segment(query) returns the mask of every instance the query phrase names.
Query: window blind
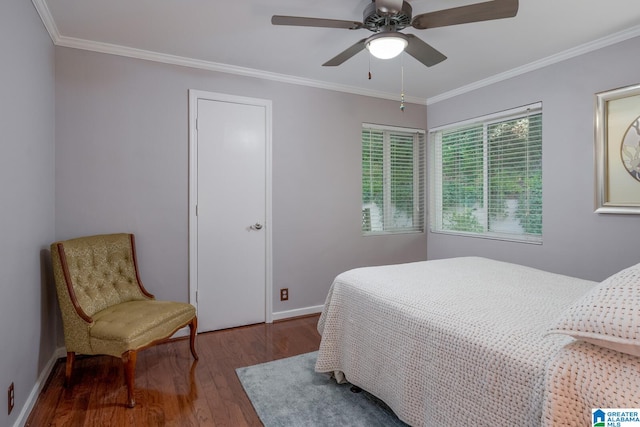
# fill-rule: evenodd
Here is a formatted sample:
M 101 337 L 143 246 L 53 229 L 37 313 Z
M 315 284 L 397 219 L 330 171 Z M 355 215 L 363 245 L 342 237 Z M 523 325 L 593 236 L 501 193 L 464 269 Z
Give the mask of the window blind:
M 435 232 L 445 232 L 541 243 L 542 237 L 542 121 L 541 104 L 528 107 L 450 126 L 429 132 L 433 140 L 432 186 L 431 193 L 432 214 L 431 229 Z
M 362 134 L 362 230 L 364 234 L 413 232 L 424 231 L 424 131 L 398 128 L 387 128 L 374 125 L 363 125 Z

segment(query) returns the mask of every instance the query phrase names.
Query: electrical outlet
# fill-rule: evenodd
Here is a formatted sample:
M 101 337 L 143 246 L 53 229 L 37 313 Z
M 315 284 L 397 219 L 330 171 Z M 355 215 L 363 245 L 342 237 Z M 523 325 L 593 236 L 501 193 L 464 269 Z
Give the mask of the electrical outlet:
M 289 293 L 288 288 L 281 288 L 280 291 L 280 300 L 283 301 L 287 301 L 289 297 Z
M 14 390 L 14 383 L 12 382 L 9 387 L 8 390 L 8 414 L 10 414 L 11 413 L 14 406 L 15 395 Z

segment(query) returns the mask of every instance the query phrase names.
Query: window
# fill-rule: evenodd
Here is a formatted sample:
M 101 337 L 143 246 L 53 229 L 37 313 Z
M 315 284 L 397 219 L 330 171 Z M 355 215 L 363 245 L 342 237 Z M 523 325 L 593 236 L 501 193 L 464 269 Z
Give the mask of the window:
M 424 231 L 424 169 L 425 133 L 421 130 L 400 128 L 367 124 L 363 124 L 362 135 L 362 232 L 366 235 L 372 234 L 418 232 Z
M 436 129 L 430 131 L 432 154 L 432 173 L 430 198 L 431 202 L 431 231 L 436 232 L 460 234 L 536 243 L 542 243 L 542 119 L 541 104 L 536 104 Z

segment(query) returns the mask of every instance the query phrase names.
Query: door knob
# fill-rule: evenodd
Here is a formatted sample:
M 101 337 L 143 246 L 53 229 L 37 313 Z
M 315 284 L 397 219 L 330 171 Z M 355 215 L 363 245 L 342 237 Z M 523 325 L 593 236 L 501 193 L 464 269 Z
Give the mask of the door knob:
M 251 228 L 255 230 L 259 230 L 263 228 L 263 225 L 260 223 L 258 222 L 256 223 L 249 228 Z

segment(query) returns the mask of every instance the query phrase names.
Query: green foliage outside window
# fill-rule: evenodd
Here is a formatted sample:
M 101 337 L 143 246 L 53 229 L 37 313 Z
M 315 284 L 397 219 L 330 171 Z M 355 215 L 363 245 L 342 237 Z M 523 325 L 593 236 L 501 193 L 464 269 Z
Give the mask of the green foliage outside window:
M 513 216 L 518 221 L 523 233 L 540 236 L 542 232 L 542 117 L 540 113 L 488 124 L 483 123 L 441 132 L 441 203 L 443 228 L 454 231 L 471 232 L 491 231 L 492 225 L 504 220 L 508 215 L 507 200 L 513 200 L 512 206 L 516 206 Z M 485 216 L 479 214 L 481 210 Z
M 483 149 L 482 140 L 483 130 L 482 126 L 476 126 L 459 130 L 443 135 L 442 140 L 442 198 L 443 214 L 447 225 L 447 229 L 465 232 L 483 232 L 483 226 L 474 215 L 477 205 L 482 202 L 484 191 L 483 158 Z
M 406 232 L 423 230 L 423 210 L 421 206 L 424 202 L 423 168 L 424 154 L 424 135 L 410 130 L 368 128 L 363 126 L 362 135 L 362 196 L 363 232 Z
M 363 178 L 362 183 L 363 186 L 362 191 L 363 203 L 374 203 L 382 206 L 383 200 L 383 140 L 381 132 L 372 132 L 368 130 L 363 130 L 362 133 L 362 174 Z

